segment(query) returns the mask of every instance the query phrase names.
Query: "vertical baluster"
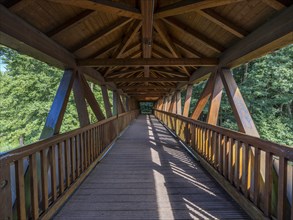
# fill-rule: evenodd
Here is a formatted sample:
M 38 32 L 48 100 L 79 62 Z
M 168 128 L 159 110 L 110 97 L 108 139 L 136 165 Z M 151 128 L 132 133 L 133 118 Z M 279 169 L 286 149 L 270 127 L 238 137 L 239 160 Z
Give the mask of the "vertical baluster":
M 87 153 L 88 153 L 87 158 L 87 162 L 88 166 L 87 164 L 88 167 L 91 163 L 91 142 L 90 137 L 91 139 L 90 130 L 88 130 L 87 133 L 87 150 L 88 148 Z
M 205 152 L 207 161 L 210 161 L 210 156 L 209 158 L 210 154 L 209 156 L 210 152 L 210 131 L 211 130 L 207 129 L 205 131 Z
M 229 151 L 229 164 L 230 168 L 229 177 L 230 183 L 233 184 L 235 168 L 235 140 L 231 138 L 229 138 L 229 144 L 230 142 Z
M 264 199 L 264 211 L 265 215 L 269 217 L 271 213 L 271 200 L 272 182 L 272 155 L 270 152 L 266 152 L 265 167 L 265 182 Z
M 80 133 L 80 159 L 81 173 L 84 171 L 84 133 L 82 133 L 84 132 Z
M 69 155 L 70 151 L 70 141 L 68 138 L 67 141 L 66 139 L 64 144 L 65 150 L 64 148 L 65 156 L 65 162 L 66 170 L 65 168 L 66 172 L 66 185 L 67 189 L 69 187 L 71 183 L 70 178 L 70 159 Z
M 24 180 L 23 163 L 23 159 L 21 159 L 15 162 L 16 181 L 16 196 L 17 212 L 18 216 L 17 214 L 18 219 L 26 219 L 25 199 L 25 197 Z M 3 208 L 2 206 L 1 208 Z M 1 171 L 2 173 L 2 170 Z
M 73 138 L 74 137 L 70 138 L 70 143 L 71 147 L 70 145 L 71 159 L 71 168 L 72 182 L 76 181 L 75 180 L 75 159 L 74 152 L 75 152 L 74 148 L 75 150 L 74 146 L 75 148 L 74 143 L 75 142 Z
M 93 143 L 94 157 L 94 161 L 97 157 L 96 144 L 96 128 L 93 128 Z
M 87 131 L 84 131 L 83 135 L 85 136 L 83 136 L 84 140 L 84 147 L 83 145 L 84 153 L 84 169 L 88 168 L 87 167 L 88 154 L 88 150 L 87 145 L 88 145 L 87 141 L 88 143 L 87 138 Z
M 80 149 L 79 151 L 80 147 L 80 140 L 79 135 L 76 135 L 75 138 L 75 153 L 76 169 L 76 178 L 78 178 L 80 174 Z
M 195 131 L 196 128 L 194 124 L 191 124 L 191 145 L 192 149 L 196 150 L 195 149 L 195 144 L 196 130 Z
M 42 196 L 42 205 L 43 211 L 47 210 L 48 206 L 48 169 L 47 164 L 48 166 L 47 155 L 46 150 L 42 150 L 40 153 L 41 159 L 41 178 Z
M 55 151 L 55 146 L 51 146 L 50 149 L 51 154 L 50 155 L 51 172 L 51 184 L 52 198 L 54 202 L 57 198 L 57 192 L 56 175 L 56 165 L 55 154 L 56 156 Z
M 217 142 L 218 138 L 218 134 L 215 130 L 213 133 L 213 158 L 214 167 L 217 169 L 218 169 L 219 154 L 219 150 L 218 141 Z
M 59 190 L 60 196 L 64 191 L 64 179 L 63 162 L 63 156 L 62 147 L 62 143 L 59 143 L 57 144 L 58 148 L 58 166 L 59 182 Z
M 39 212 L 38 193 L 38 187 L 37 168 L 36 155 L 35 153 L 29 156 L 29 162 L 30 178 L 30 182 L 31 200 L 31 205 L 32 215 L 32 219 L 38 219 L 39 217 Z
M 235 164 L 234 181 L 235 185 L 238 191 L 240 190 L 240 166 L 241 168 L 240 161 L 240 152 L 241 146 L 239 142 L 235 140 L 235 149 L 234 147 L 235 153 Z
M 260 174 L 260 150 L 256 147 L 255 146 L 254 159 L 254 174 L 253 172 L 254 176 L 253 178 L 254 182 L 254 191 L 253 195 L 254 199 L 254 203 L 257 207 L 259 203 L 259 195 L 260 179 L 261 175 Z
M 243 162 L 242 166 L 243 166 L 242 180 L 243 186 L 243 191 L 246 198 L 250 197 L 249 196 L 248 181 L 249 169 L 248 171 L 249 160 L 249 156 L 250 148 L 248 144 L 244 143 L 242 143 L 243 148 Z
M 227 178 L 228 170 L 228 154 L 227 154 L 228 152 L 229 142 L 227 142 L 227 138 L 224 134 L 223 149 L 224 155 L 223 160 L 224 164 L 223 162 L 223 174 L 225 178 Z
M 224 149 L 223 142 L 224 140 L 222 134 L 220 133 L 219 132 L 218 139 L 219 155 L 219 171 L 222 175 L 223 173 L 223 157 L 224 151 L 223 147 Z
M 287 161 L 284 157 L 280 157 L 279 160 L 279 167 L 278 186 L 278 198 L 277 213 L 278 219 L 284 219 L 284 215 L 285 211 L 284 209 L 286 198 L 287 178 Z M 291 206 L 293 205 L 292 203 Z

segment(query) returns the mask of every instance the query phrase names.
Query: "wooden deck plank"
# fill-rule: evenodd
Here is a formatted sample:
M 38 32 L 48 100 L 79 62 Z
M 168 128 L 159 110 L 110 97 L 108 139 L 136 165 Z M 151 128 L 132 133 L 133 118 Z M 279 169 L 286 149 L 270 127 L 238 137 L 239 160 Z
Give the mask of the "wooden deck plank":
M 158 121 L 152 116 L 140 116 L 135 121 L 117 141 L 111 150 L 96 168 L 91 173 L 60 211 L 56 214 L 55 219 L 169 219 L 248 219 L 248 217 L 234 201 L 220 187 L 201 166 L 201 165 L 192 159 L 182 147 Z

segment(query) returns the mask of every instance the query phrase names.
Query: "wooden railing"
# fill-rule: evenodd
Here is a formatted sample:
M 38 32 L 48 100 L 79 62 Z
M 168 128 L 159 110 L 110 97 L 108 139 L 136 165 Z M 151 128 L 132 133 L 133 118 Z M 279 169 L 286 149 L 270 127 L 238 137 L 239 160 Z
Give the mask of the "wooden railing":
M 246 211 L 250 212 L 259 211 L 263 216 L 270 217 L 274 215 L 279 219 L 293 219 L 292 197 L 292 182 L 293 178 L 292 174 L 293 148 L 281 145 L 220 127 L 211 125 L 206 123 L 171 113 L 158 110 L 155 110 L 154 113 L 156 117 L 179 137 L 184 143 L 192 148 L 200 158 L 204 160 L 203 165 L 206 161 L 212 173 L 216 173 L 213 177 L 217 177 L 221 185 L 225 188 L 228 182 L 230 183 L 226 190 L 232 188 L 230 195 L 239 201 Z M 275 195 L 273 188 L 273 178 L 277 184 Z M 254 211 L 252 207 L 258 207 Z
M 98 162 L 110 145 L 120 133 L 138 114 L 138 110 L 134 111 L 128 112 L 119 115 L 85 127 L 63 134 L 11 151 L 0 157 L 0 219 L 37 219 L 42 218 L 49 219 L 71 194 L 91 170 Z

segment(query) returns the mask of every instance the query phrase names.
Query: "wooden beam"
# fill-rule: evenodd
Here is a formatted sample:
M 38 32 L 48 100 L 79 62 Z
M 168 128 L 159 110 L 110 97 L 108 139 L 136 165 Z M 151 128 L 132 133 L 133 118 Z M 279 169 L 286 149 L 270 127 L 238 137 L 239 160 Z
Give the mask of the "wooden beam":
M 81 127 L 83 127 L 90 124 L 89 113 L 88 115 L 87 105 L 85 99 L 83 87 L 81 78 L 80 73 L 79 73 L 75 75 L 75 77 L 73 85 L 74 98 L 76 105 L 78 115 L 80 126 Z
M 118 86 L 119 89 L 128 90 L 135 89 L 133 90 L 140 89 L 148 89 L 146 90 L 153 89 L 170 89 L 175 87 L 173 86 L 166 86 L 168 85 L 162 86 L 154 86 L 150 85 L 148 86 L 136 85 L 134 86 Z
M 169 18 L 167 19 L 162 19 L 163 21 L 181 32 L 190 36 L 197 39 L 200 42 L 207 47 L 219 53 L 223 51 L 224 51 L 225 48 L 221 45 L 213 40 L 208 38 L 209 37 L 205 36 L 199 32 L 189 27 L 180 21 L 174 18 Z
M 90 10 L 86 10 L 71 18 L 60 25 L 49 31 L 45 34 L 49 37 L 55 37 L 55 36 L 64 32 L 74 27 L 83 22 L 95 13 L 97 12 Z
M 111 105 L 109 99 L 107 88 L 105 85 L 102 85 L 101 88 L 103 98 L 104 104 L 105 109 L 107 118 L 113 117 L 112 116 Z
M 95 34 L 87 39 L 81 42 L 72 48 L 70 51 L 75 52 L 77 52 L 94 44 L 100 40 L 100 39 L 109 35 L 118 29 L 129 23 L 132 19 L 126 18 L 122 18 L 124 19 L 119 19 L 104 29 L 100 31 L 99 31 Z
M 209 108 L 207 121 L 208 123 L 213 125 L 217 125 L 218 117 L 220 106 L 222 96 L 223 88 L 223 84 L 220 75 L 220 73 L 216 73 L 215 77 L 214 78 L 213 87 L 210 99 L 210 104 Z
M 275 10 L 279 10 L 277 11 L 284 9 L 286 6 L 279 1 L 277 0 L 262 0 L 262 2 L 263 2 L 269 6 L 275 9 Z
M 11 48 L 26 54 L 54 66 L 61 68 L 76 68 L 75 57 L 65 49 L 49 38 L 44 34 L 26 22 L 16 15 L 11 13 L 8 9 L 1 5 L 0 6 L 0 44 L 4 45 Z
M 176 114 L 181 115 L 182 113 L 182 106 L 181 95 L 181 91 L 179 90 L 180 91 L 176 91 Z
M 96 117 L 98 121 L 104 120 L 105 118 L 99 104 L 96 99 L 89 86 L 86 80 L 81 73 L 81 81 L 83 86 L 84 92 L 85 97 L 88 103 Z
M 157 69 L 152 68 L 152 69 L 149 70 L 151 71 L 161 73 L 168 75 L 171 75 L 181 77 L 186 77 L 186 74 L 178 72 L 179 71 L 174 71 L 166 70 L 162 68 L 155 68 Z
M 246 37 L 245 36 L 249 33 L 234 24 L 225 18 L 218 14 L 212 10 L 210 9 L 206 9 L 208 10 L 199 10 L 195 13 L 201 14 L 200 15 L 207 19 L 223 28 L 223 29 L 240 38 Z
M 151 58 L 152 50 L 153 39 L 152 35 L 153 29 L 153 25 L 154 5 L 154 0 L 141 0 L 140 3 L 142 15 L 142 41 L 143 58 Z M 144 66 L 144 75 L 145 77 L 149 77 L 150 72 L 149 67 L 150 66 Z
M 188 85 L 185 98 L 184 108 L 183 112 L 183 116 L 188 117 L 189 115 L 190 104 L 191 102 L 192 97 L 193 85 L 191 84 L 192 85 Z
M 106 13 L 113 14 L 117 16 L 130 17 L 128 18 L 142 19 L 142 17 L 140 11 L 136 8 L 131 7 L 125 4 L 108 0 L 70 0 L 72 1 L 64 0 L 50 0 L 48 1 L 74 6 L 87 9 L 95 10 Z
M 225 5 L 239 2 L 244 0 L 220 0 L 222 1 L 216 0 L 194 1 L 195 0 L 193 0 L 183 0 L 159 9 L 155 14 L 155 19 L 173 16 L 183 14 L 194 11 L 221 6 Z
M 216 58 L 164 58 L 158 59 L 154 58 L 144 59 L 137 58 L 135 59 L 94 59 L 78 60 L 78 65 L 81 66 L 93 67 L 104 66 L 215 66 L 219 63 L 218 62 Z
M 248 110 L 244 100 L 236 83 L 230 70 L 228 69 L 222 69 L 221 72 L 221 78 L 225 88 L 228 99 L 233 111 L 238 127 L 240 131 L 249 135 L 259 137 L 259 134 L 255 126 L 252 118 Z
M 177 77 L 169 78 L 147 78 L 141 77 L 139 78 L 118 78 L 110 79 L 111 81 L 116 82 L 185 82 L 189 80 L 188 78 Z
M 154 25 L 154 26 L 156 30 L 159 34 L 161 38 L 165 44 L 169 49 L 175 58 L 180 58 L 182 57 L 180 53 L 176 47 L 168 34 L 166 29 L 162 21 L 158 20 L 157 20 Z M 190 75 L 187 69 L 185 68 L 183 68 L 183 70 L 189 77 Z
M 210 77 L 206 83 L 205 87 L 202 93 L 201 94 L 199 99 L 195 107 L 191 116 L 192 119 L 197 120 L 198 120 L 199 117 L 207 103 L 211 95 L 212 90 L 213 86 L 213 82 L 214 74 L 210 76 Z
M 122 98 L 120 94 L 118 93 L 117 99 L 118 101 L 118 114 L 120 114 L 124 112 L 125 112 L 125 108 L 121 99 Z
M 245 63 L 251 60 L 259 57 L 267 53 L 287 45 L 293 43 L 293 34 L 292 30 L 293 24 L 293 16 L 292 18 L 293 10 L 293 5 L 285 9 L 280 13 L 253 32 L 238 42 L 221 54 L 220 59 L 220 66 L 234 67 L 243 63 Z
M 115 41 L 112 43 L 102 48 L 91 55 L 87 57 L 86 58 L 86 59 L 90 59 L 97 58 L 104 55 L 104 54 L 108 53 L 116 48 L 120 45 L 121 41 L 120 39 L 116 41 Z
M 121 71 L 113 72 L 109 74 L 108 73 L 108 78 L 110 78 L 118 76 L 124 76 L 128 74 L 140 72 L 143 72 L 144 70 L 143 68 L 140 68 L 136 69 L 128 69 L 124 71 Z
M 74 79 L 74 74 L 73 70 L 69 69 L 65 70 L 59 86 L 55 97 L 49 112 L 43 129 L 41 134 L 40 139 L 45 139 L 59 133 L 63 118 L 65 112 L 69 97 L 72 87 Z

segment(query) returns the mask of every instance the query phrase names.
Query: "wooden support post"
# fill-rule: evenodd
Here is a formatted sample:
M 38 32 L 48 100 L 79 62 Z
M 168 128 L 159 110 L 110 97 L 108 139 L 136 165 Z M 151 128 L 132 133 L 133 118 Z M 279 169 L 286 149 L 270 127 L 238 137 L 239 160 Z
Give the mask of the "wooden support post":
M 102 85 L 101 88 L 103 98 L 106 114 L 107 118 L 113 117 L 112 116 L 111 107 L 108 94 L 107 87 L 104 85 Z
M 182 92 L 178 91 L 176 93 L 176 114 L 181 115 L 182 113 L 182 106 L 181 97 L 181 93 Z
M 197 120 L 202 112 L 209 99 L 210 98 L 213 85 L 213 81 L 214 75 L 213 73 L 208 80 L 202 93 L 195 107 L 191 117 L 192 119 Z
M 80 127 L 82 127 L 90 124 L 89 113 L 88 115 L 87 105 L 85 99 L 83 87 L 80 74 L 79 73 L 75 75 L 75 79 L 73 85 L 74 98 L 75 100 L 78 116 L 80 124 Z
M 222 96 L 223 88 L 223 84 L 219 73 L 216 73 L 216 74 L 214 78 L 212 93 L 210 99 L 210 103 L 207 121 L 208 123 L 213 125 L 217 125 L 219 110 Z
M 83 75 L 80 75 L 83 86 L 85 97 L 92 110 L 96 117 L 98 121 L 104 120 L 105 118 L 101 109 L 98 102 L 97 101 L 92 91 Z
M 113 115 L 117 115 L 118 113 L 118 95 L 116 90 L 114 91 L 113 92 Z
M 171 103 L 169 108 L 169 112 L 176 114 L 176 93 L 174 93 L 172 97 L 171 95 Z
M 187 117 L 189 116 L 189 112 L 190 106 L 192 95 L 193 85 L 188 85 L 186 93 L 185 101 L 184 105 L 183 116 Z
M 52 136 L 59 133 L 62 121 L 67 104 L 74 79 L 74 74 L 73 70 L 69 69 L 65 70 L 55 97 L 52 105 L 46 120 L 46 122 L 42 132 L 41 135 L 40 139 L 44 139 Z
M 223 68 L 220 75 L 222 80 L 231 106 L 239 129 L 240 131 L 249 135 L 259 137 L 259 134 L 256 128 L 252 118 L 248 110 L 243 98 L 237 85 L 230 70 L 225 68 Z
M 118 102 L 118 114 L 120 114 L 124 112 L 125 112 L 125 108 L 121 99 L 122 98 L 118 92 L 117 98 Z

